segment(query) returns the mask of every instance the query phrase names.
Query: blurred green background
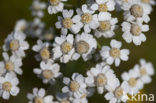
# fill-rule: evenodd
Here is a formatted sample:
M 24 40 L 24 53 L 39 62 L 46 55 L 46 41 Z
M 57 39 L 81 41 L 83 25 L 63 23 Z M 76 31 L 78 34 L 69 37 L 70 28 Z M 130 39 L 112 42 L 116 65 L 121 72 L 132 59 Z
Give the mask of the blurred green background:
M 154 7 L 154 11 L 151 15 L 151 20 L 149 24 L 150 26 L 150 30 L 147 34 L 146 32 L 147 40 L 147 41 L 140 46 L 136 47 L 135 45 L 131 44 L 126 44 L 124 40 L 122 40 L 121 36 L 122 32 L 117 32 L 117 36 L 116 38 L 117 40 L 121 40 L 123 43 L 123 48 L 129 48 L 131 52 L 130 53 L 130 57 L 128 62 L 122 62 L 120 66 L 121 67 L 116 68 L 113 66 L 115 72 L 118 77 L 120 78 L 121 73 L 131 68 L 136 64 L 138 63 L 140 58 L 144 58 L 148 61 L 151 61 L 153 64 L 155 68 L 156 66 L 156 7 Z M 0 0 L 0 55 L 2 52 L 2 46 L 7 35 L 12 32 L 16 21 L 23 18 L 27 20 L 32 20 L 31 14 L 30 7 L 32 0 Z M 0 103 L 27 103 L 28 101 L 26 97 L 27 92 L 32 92 L 33 87 L 43 87 L 47 89 L 49 94 L 53 93 L 57 90 L 61 90 L 60 89 L 62 85 L 61 84 L 57 84 L 57 86 L 53 86 L 49 88 L 49 85 L 44 85 L 41 80 L 36 77 L 37 76 L 33 74 L 33 68 L 38 67 L 40 63 L 37 63 L 33 57 L 34 53 L 30 50 L 27 51 L 27 56 L 24 60 L 23 66 L 22 68 L 24 72 L 23 76 L 19 76 L 20 81 L 20 85 L 19 86 L 21 90 L 18 96 L 17 97 L 13 97 L 8 101 L 6 101 L 1 98 L 0 99 Z M 94 61 L 84 62 L 80 60 L 76 62 L 71 62 L 66 65 L 62 64 L 61 70 L 64 74 L 66 76 L 70 76 L 74 72 L 85 73 L 87 69 L 96 64 L 92 62 Z M 143 92 L 149 94 L 155 94 L 156 97 L 156 77 L 154 76 L 151 84 L 147 84 L 144 89 Z M 89 98 L 89 103 L 108 103 L 104 100 L 103 95 L 96 95 L 96 94 L 91 98 Z M 51 16 L 46 13 L 47 17 L 46 15 L 45 21 L 49 21 L 50 22 L 46 22 L 50 25 L 54 25 L 56 16 Z M 101 41 L 105 41 L 104 44 L 108 46 L 110 39 L 107 40 L 103 39 L 99 40 Z M 74 5 L 76 5 L 76 0 L 68 0 Z M 0 56 L 0 60 L 2 60 L 1 54 Z M 114 14 L 114 16 L 116 15 L 118 14 Z

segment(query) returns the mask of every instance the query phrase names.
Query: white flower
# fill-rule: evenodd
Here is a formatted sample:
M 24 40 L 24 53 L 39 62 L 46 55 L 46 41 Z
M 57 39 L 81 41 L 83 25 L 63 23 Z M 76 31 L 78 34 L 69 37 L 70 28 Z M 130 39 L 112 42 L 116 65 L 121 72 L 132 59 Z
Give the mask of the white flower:
M 49 50 L 49 48 L 50 44 L 47 42 L 42 42 L 41 40 L 37 40 L 37 45 L 34 45 L 32 48 L 32 50 L 39 53 L 40 54 L 38 54 L 35 56 L 37 61 L 44 60 L 42 61 L 46 61 L 50 59 L 51 58 L 51 54 Z
M 142 2 L 143 7 L 144 7 L 150 10 L 151 13 L 153 10 L 152 6 L 156 4 L 155 0 L 140 0 L 141 4 Z
M 93 14 L 95 11 L 88 9 L 87 5 L 84 4 L 84 6 L 83 4 L 81 9 L 78 9 L 76 10 L 78 15 L 81 16 L 81 21 L 79 21 L 83 24 L 84 28 L 83 26 L 85 32 L 88 33 L 90 33 L 92 28 L 94 30 L 98 28 L 99 24 L 97 14 Z
M 84 60 L 86 61 L 91 58 L 93 53 L 94 53 L 97 47 L 97 44 L 96 39 L 93 38 L 93 35 L 88 34 L 84 33 L 80 34 L 82 35 L 76 35 L 75 43 L 75 47 L 76 51 L 73 56 L 73 60 L 77 60 L 81 55 L 83 59 Z
M 26 29 L 28 25 L 27 21 L 23 20 L 25 19 L 20 19 L 22 20 L 17 21 L 14 29 L 15 31 L 19 31 L 24 32 Z
M 139 69 L 140 79 L 143 83 L 143 84 L 147 84 L 151 82 L 152 80 L 151 76 L 154 75 L 154 68 L 151 62 L 147 62 L 143 59 L 140 60 L 140 65 L 138 69 L 137 67 L 138 71 Z
M 88 77 L 86 77 L 85 82 L 86 80 L 86 84 L 90 87 L 92 87 L 96 86 L 97 88 L 97 90 L 99 94 L 103 94 L 103 93 L 105 90 L 110 91 L 114 91 L 119 81 L 116 77 L 113 70 L 110 69 L 110 65 L 109 67 L 106 63 L 102 62 L 104 63 L 97 64 L 95 68 L 90 68 L 92 69 L 87 72 Z
M 62 14 L 63 16 L 63 18 L 59 16 L 58 18 L 58 22 L 56 24 L 56 28 L 57 28 L 61 29 L 61 33 L 64 35 L 66 35 L 68 32 L 69 29 L 71 32 L 75 34 L 79 32 L 83 25 L 80 21 L 81 19 L 80 15 L 73 16 L 74 12 L 73 10 L 68 10 L 70 11 L 67 10 L 63 10 Z
M 20 75 L 22 75 L 23 72 L 21 68 L 20 68 L 22 65 L 22 59 L 20 58 L 18 58 L 14 55 L 13 55 L 9 57 L 9 55 L 8 54 L 4 52 L 3 55 L 4 61 L 0 62 L 0 69 L 4 70 L 3 71 L 3 73 L 8 72 L 12 72 L 16 73 Z
M 99 38 L 102 36 L 106 38 L 110 38 L 114 36 L 115 35 L 114 30 L 116 27 L 117 22 L 118 22 L 117 18 L 112 18 L 110 13 L 104 12 L 105 13 L 100 13 L 98 16 L 99 21 L 100 25 L 99 25 L 98 29 L 95 30 L 95 36 Z
M 61 37 L 57 37 L 56 36 L 55 41 L 53 45 L 54 48 L 52 49 L 53 53 L 53 58 L 54 60 L 59 59 L 60 59 L 61 62 L 66 63 L 70 61 L 68 60 L 72 60 L 72 56 L 75 51 L 74 46 L 74 39 L 72 34 L 70 34 L 66 36 L 65 35 L 61 35 Z
M 14 56 L 15 55 L 19 57 L 24 57 L 25 56 L 25 52 L 23 52 L 29 48 L 29 45 L 27 41 L 25 41 L 26 37 L 26 35 L 22 32 L 16 31 L 12 33 L 6 38 L 5 43 L 3 46 L 3 50 L 6 51 L 11 50 Z
M 19 81 L 14 73 L 7 73 L 4 77 L 0 77 L 0 97 L 1 95 L 3 99 L 9 99 L 10 98 L 10 94 L 13 96 L 17 96 L 17 95 L 19 92 L 19 88 L 17 86 L 19 83 Z
M 123 22 L 122 25 L 122 31 L 124 32 L 122 36 L 124 40 L 128 43 L 131 43 L 132 42 L 136 45 L 141 45 L 141 43 L 146 41 L 146 37 L 143 32 L 145 32 L 149 31 L 149 26 L 145 24 L 144 26 L 142 20 L 137 20 L 137 22 L 129 23 L 131 22 Z
M 62 3 L 69 0 L 49 0 L 50 4 L 48 8 L 48 13 L 51 14 L 55 14 L 59 12 L 63 11 L 64 7 L 64 3 Z
M 110 42 L 111 48 L 107 46 L 103 46 L 101 51 L 100 52 L 101 55 L 103 60 L 105 60 L 107 64 L 108 63 L 110 65 L 114 64 L 112 63 L 115 62 L 115 66 L 119 66 L 121 61 L 120 60 L 120 59 L 124 61 L 127 61 L 128 60 L 129 50 L 127 49 L 120 49 L 122 45 L 123 44 L 119 41 L 117 41 L 113 39 L 112 41 L 111 39 L 111 44 Z
M 120 83 L 115 84 L 117 85 L 116 89 L 113 91 L 109 91 L 111 92 L 106 93 L 104 97 L 107 99 L 105 100 L 109 100 L 109 103 L 120 103 L 121 102 L 126 103 L 126 102 L 129 98 L 127 95 L 126 90 L 125 92 L 125 87 L 122 82 L 121 86 Z
M 130 6 L 130 2 L 131 4 L 132 0 L 116 0 L 117 4 L 116 4 L 118 9 L 120 10 L 121 9 L 126 10 L 124 9 L 128 10 L 126 8 Z M 136 1 L 137 1 L 138 0 L 136 0 Z
M 139 74 L 137 70 L 137 69 L 134 68 L 138 68 L 139 65 L 135 65 L 133 69 L 129 70 L 129 72 L 124 72 L 122 75 L 123 84 L 125 88 L 125 92 L 126 92 L 132 95 L 133 94 L 135 94 L 139 92 L 139 90 L 143 88 L 143 84 L 141 80 L 139 78 L 140 75 Z
M 46 7 L 46 3 L 42 2 L 41 2 L 38 0 L 33 0 L 32 7 L 31 6 L 32 12 L 32 14 L 33 16 L 42 17 L 44 16 L 44 12 L 43 11 Z
M 33 89 L 33 95 L 32 93 L 28 93 L 27 96 L 27 97 L 29 100 L 29 102 L 27 103 L 54 103 L 53 99 L 55 98 L 51 95 L 46 95 L 45 89 L 41 88 L 40 89 L 36 88 Z
M 72 102 L 73 103 L 88 103 L 88 101 L 86 97 L 82 97 L 80 98 L 74 98 Z
M 115 8 L 115 1 L 113 0 L 95 0 L 96 3 L 92 4 L 91 9 L 94 10 L 98 10 L 100 12 L 104 12 L 113 11 Z
M 28 27 L 26 31 L 26 34 L 32 37 L 40 37 L 42 34 L 45 27 L 45 23 L 40 20 L 42 19 L 38 18 L 34 18 L 34 20 L 28 24 Z
M 46 83 L 44 84 L 48 83 L 55 84 L 56 80 L 55 79 L 59 77 L 61 74 L 59 71 L 60 71 L 60 67 L 59 64 L 55 63 L 51 60 L 48 60 L 47 63 L 43 61 L 40 63 L 40 68 L 36 68 L 33 70 L 35 74 L 39 75 L 37 76 L 43 79 L 43 83 Z
M 63 83 L 68 86 L 63 87 L 62 90 L 63 93 L 68 93 L 71 95 L 69 96 L 74 96 L 76 98 L 80 98 L 85 96 L 86 97 L 87 96 L 87 92 L 86 88 L 87 88 L 85 81 L 85 79 L 81 74 L 75 73 L 72 75 L 72 79 L 70 81 L 70 78 L 64 77 L 63 82 Z
M 125 10 L 124 15 L 124 19 L 131 22 L 136 20 L 139 19 L 143 19 L 144 22 L 148 23 L 150 20 L 149 16 L 150 12 L 151 12 L 149 8 L 141 4 L 139 0 L 130 0 L 128 4 L 128 5 L 123 8 Z

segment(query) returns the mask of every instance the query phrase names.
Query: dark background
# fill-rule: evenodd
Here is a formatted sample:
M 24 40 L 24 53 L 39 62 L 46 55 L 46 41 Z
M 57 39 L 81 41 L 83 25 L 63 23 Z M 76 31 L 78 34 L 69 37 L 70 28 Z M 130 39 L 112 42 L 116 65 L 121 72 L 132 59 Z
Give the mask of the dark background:
M 115 72 L 118 77 L 120 78 L 121 73 L 131 68 L 136 64 L 138 63 L 140 58 L 144 58 L 148 61 L 151 61 L 153 64 L 155 68 L 156 66 L 156 7 L 154 7 L 154 11 L 151 15 L 151 20 L 149 24 L 150 26 L 150 31 L 146 33 L 147 39 L 147 41 L 140 46 L 137 47 L 133 44 L 126 44 L 124 40 L 123 41 L 121 37 L 122 33 L 117 31 L 117 35 L 116 39 L 122 41 L 123 43 L 123 48 L 129 48 L 131 52 L 130 53 L 130 57 L 128 62 L 122 62 L 120 66 L 121 67 L 116 68 L 113 66 Z M 7 35 L 12 32 L 16 21 L 23 18 L 27 20 L 32 20 L 32 19 L 29 7 L 30 7 L 32 0 L 1 0 L 0 3 L 0 54 L 2 53 L 2 48 L 1 48 Z M 27 92 L 32 92 L 33 87 L 43 87 L 47 89 L 49 94 L 53 93 L 57 90 L 61 90 L 60 89 L 62 85 L 61 84 L 57 84 L 57 86 L 48 87 L 50 86 L 48 85 L 44 85 L 41 80 L 37 78 L 35 74 L 33 74 L 33 68 L 38 67 L 40 63 L 37 63 L 33 57 L 34 53 L 30 50 L 27 51 L 27 56 L 24 60 L 23 66 L 22 68 L 24 72 L 25 73 L 21 76 L 17 76 L 20 80 L 20 82 L 19 86 L 21 90 L 17 97 L 13 97 L 8 101 L 6 101 L 1 98 L 0 99 L 0 103 L 26 103 L 28 102 L 26 96 Z M 86 62 L 84 62 L 80 60 L 76 62 L 71 62 L 66 65 L 62 63 L 61 70 L 65 75 L 66 76 L 71 76 L 73 72 L 85 73 L 87 69 L 96 64 L 92 61 Z M 152 94 L 156 95 L 156 78 L 154 74 L 152 84 L 147 84 L 142 91 L 147 94 Z M 90 100 L 89 98 L 89 103 L 105 103 L 103 96 L 104 95 L 97 95 L 95 94 Z M 50 25 L 54 25 L 56 16 L 50 16 L 46 14 L 45 21 L 49 21 L 50 22 L 46 22 Z M 73 5 L 77 5 L 77 3 L 73 0 L 69 2 L 73 4 Z M 103 44 L 108 45 L 111 39 L 109 39 Z M 0 60 L 2 60 L 2 56 L 0 55 Z M 118 14 L 114 14 L 114 15 L 119 16 Z M 32 42 L 32 39 L 28 41 Z

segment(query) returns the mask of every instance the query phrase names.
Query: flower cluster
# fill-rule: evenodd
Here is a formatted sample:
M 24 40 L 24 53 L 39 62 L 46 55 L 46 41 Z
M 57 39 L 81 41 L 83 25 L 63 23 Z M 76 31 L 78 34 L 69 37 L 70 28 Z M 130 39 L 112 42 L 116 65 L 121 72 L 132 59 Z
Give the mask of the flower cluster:
M 88 103 L 88 98 L 94 95 L 97 88 L 97 93 L 105 96 L 103 97 L 111 103 L 126 102 L 127 100 L 126 96 L 128 95 L 137 94 L 144 86 L 152 81 L 151 76 L 154 75 L 154 69 L 152 63 L 147 62 L 143 59 L 140 60 L 140 64 L 136 64 L 133 68 L 128 71 L 123 73 L 121 77 L 122 81 L 116 76 L 114 69 L 111 68 L 114 63 L 116 67 L 120 66 L 121 61 L 128 61 L 130 52 L 130 50 L 122 48 L 122 42 L 117 40 L 115 37 L 117 36 L 115 30 L 120 30 L 119 25 L 121 25 L 123 33 L 122 38 L 128 43 L 132 42 L 137 46 L 146 41 L 146 37 L 144 33 L 148 31 L 149 29 L 148 23 L 150 20 L 149 16 L 152 11 L 152 7 L 155 3 L 154 0 L 88 0 L 87 4 L 82 4 L 80 8 L 73 10 L 72 6 L 68 6 L 69 10 L 64 9 L 67 4 L 63 4 L 69 0 L 50 0 L 47 4 L 38 0 L 34 0 L 31 7 L 33 19 L 33 21 L 19 20 L 16 24 L 13 32 L 7 37 L 3 46 L 3 59 L 0 63 L 0 96 L 4 99 L 9 99 L 10 95 L 15 96 L 19 93 L 19 88 L 16 86 L 20 83 L 16 75 L 22 75 L 22 59 L 27 56 L 25 50 L 29 49 L 29 45 L 25 38 L 27 37 L 36 40 L 36 44 L 32 45 L 32 50 L 36 53 L 35 58 L 40 65 L 41 66 L 33 69 L 34 74 L 43 81 L 44 84 L 49 84 L 54 86 L 58 83 L 57 79 L 61 78 L 64 85 L 60 91 L 54 96 L 51 94 L 46 93 L 46 90 L 42 88 L 34 88 L 32 95 L 30 92 L 27 96 L 29 100 L 29 103 Z M 76 61 L 81 58 L 85 63 L 92 60 L 96 58 L 94 67 L 87 69 L 85 77 L 80 73 L 73 73 L 71 78 L 64 76 L 64 74 L 61 70 L 61 64 L 66 64 L 70 62 Z M 47 29 L 46 25 L 42 20 L 45 15 L 44 11 L 47 7 L 48 13 L 53 15 L 62 12 L 55 23 L 55 27 L 50 27 Z M 113 12 L 123 12 L 123 19 L 122 24 L 118 24 L 118 18 L 113 16 Z M 110 46 L 101 43 L 100 40 L 104 40 L 110 38 Z M 53 28 L 57 28 L 61 35 L 57 35 Z M 80 3 L 80 0 L 76 1 Z

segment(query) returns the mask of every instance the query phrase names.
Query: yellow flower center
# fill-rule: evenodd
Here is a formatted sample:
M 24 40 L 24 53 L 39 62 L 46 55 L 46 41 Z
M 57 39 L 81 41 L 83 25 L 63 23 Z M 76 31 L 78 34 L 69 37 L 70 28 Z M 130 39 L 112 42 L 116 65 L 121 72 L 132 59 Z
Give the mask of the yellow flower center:
M 83 41 L 80 41 L 76 43 L 76 49 L 79 54 L 84 54 L 88 52 L 89 50 L 89 44 L 87 42 Z
M 111 25 L 109 21 L 101 21 L 100 23 L 99 30 L 104 32 L 110 30 L 111 29 Z
M 61 103 L 70 103 L 70 101 L 66 100 L 62 100 Z
M 71 81 L 70 85 L 70 89 L 74 92 L 76 92 L 80 87 L 79 83 L 76 81 Z
M 108 8 L 106 4 L 100 4 L 98 9 L 100 13 L 101 12 L 107 12 L 108 10 Z
M 136 24 L 132 24 L 131 29 L 132 34 L 135 36 L 139 36 L 141 33 L 142 32 L 140 26 Z
M 45 47 L 40 51 L 40 55 L 43 60 L 46 60 L 50 58 L 50 53 L 47 47 Z
M 43 98 L 39 97 L 36 97 L 34 101 L 34 103 L 44 103 L 44 102 Z
M 128 82 L 130 86 L 135 87 L 137 83 L 137 80 L 134 78 L 130 78 Z
M 136 4 L 132 6 L 130 12 L 131 10 L 131 14 L 135 17 L 137 18 L 138 17 L 142 17 L 143 15 L 143 8 L 139 5 Z
M 14 41 L 13 39 L 10 43 L 10 49 L 13 51 L 15 51 L 19 49 L 20 45 L 19 46 L 19 41 L 14 39 Z
M 140 0 L 144 3 L 149 4 L 150 2 L 150 0 Z
M 3 90 L 10 92 L 12 87 L 12 84 L 9 82 L 4 82 L 2 85 Z
M 103 86 L 107 83 L 107 79 L 104 74 L 99 74 L 96 78 L 96 85 L 99 86 Z
M 110 55 L 114 58 L 116 58 L 120 57 L 120 49 L 116 48 L 112 48 L 110 51 Z
M 66 54 L 71 51 L 73 47 L 71 43 L 67 42 L 65 42 L 61 45 L 61 49 L 64 54 Z
M 123 95 L 123 89 L 121 88 L 117 88 L 115 91 L 115 95 L 117 98 L 121 98 Z
M 14 69 L 14 63 L 11 62 L 11 61 L 7 61 L 9 62 L 6 62 L 5 66 L 6 70 L 11 71 L 15 70 Z
M 63 21 L 63 26 L 68 29 L 70 29 L 71 28 L 73 23 L 71 18 L 65 18 Z
M 60 3 L 60 0 L 50 0 L 51 5 L 56 6 Z
M 86 24 L 90 23 L 92 20 L 92 15 L 88 13 L 84 13 L 81 17 L 81 21 Z
M 49 80 L 53 78 L 54 77 L 54 73 L 52 71 L 48 70 L 44 70 L 42 74 L 44 78 Z
M 140 74 L 142 75 L 146 75 L 147 73 L 146 69 L 145 68 L 141 68 L 143 69 L 140 69 Z

